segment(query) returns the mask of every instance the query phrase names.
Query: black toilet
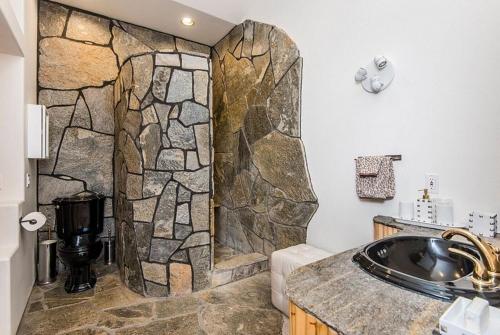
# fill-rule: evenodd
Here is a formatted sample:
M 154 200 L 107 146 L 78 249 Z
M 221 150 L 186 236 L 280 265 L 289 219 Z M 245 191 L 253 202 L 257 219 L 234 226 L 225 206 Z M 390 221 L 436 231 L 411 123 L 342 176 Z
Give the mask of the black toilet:
M 65 283 L 65 290 L 69 293 L 74 293 L 84 291 L 93 288 L 96 282 L 96 276 L 90 265 L 100 256 L 102 245 L 99 235 L 103 230 L 104 204 L 105 197 L 96 193 L 88 192 L 83 192 L 70 197 L 58 198 L 53 201 L 55 208 L 57 233 L 59 240 L 57 251 L 60 259 L 69 269 L 70 271 Z

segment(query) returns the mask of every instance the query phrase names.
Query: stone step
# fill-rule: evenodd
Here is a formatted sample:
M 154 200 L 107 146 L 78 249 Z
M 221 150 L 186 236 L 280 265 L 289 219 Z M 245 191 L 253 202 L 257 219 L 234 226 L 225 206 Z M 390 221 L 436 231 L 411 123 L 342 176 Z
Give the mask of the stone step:
M 268 270 L 268 257 L 259 253 L 252 253 L 248 254 L 238 254 L 225 259 L 222 261 L 215 264 L 214 269 L 212 273 L 211 286 L 215 287 L 223 285 L 246 278 L 250 277 L 258 273 Z

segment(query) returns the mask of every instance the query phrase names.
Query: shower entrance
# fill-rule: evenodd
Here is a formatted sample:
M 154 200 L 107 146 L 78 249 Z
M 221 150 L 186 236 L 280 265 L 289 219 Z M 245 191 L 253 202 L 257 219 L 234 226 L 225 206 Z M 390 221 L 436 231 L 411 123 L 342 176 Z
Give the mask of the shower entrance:
M 268 268 L 268 258 L 273 251 L 305 242 L 307 225 L 317 208 L 317 199 L 312 189 L 307 169 L 304 150 L 300 136 L 300 104 L 302 60 L 295 44 L 285 32 L 274 26 L 248 20 L 236 27 L 212 48 L 213 110 L 213 208 L 214 224 L 212 229 L 214 254 L 213 284 L 222 284 L 253 275 Z

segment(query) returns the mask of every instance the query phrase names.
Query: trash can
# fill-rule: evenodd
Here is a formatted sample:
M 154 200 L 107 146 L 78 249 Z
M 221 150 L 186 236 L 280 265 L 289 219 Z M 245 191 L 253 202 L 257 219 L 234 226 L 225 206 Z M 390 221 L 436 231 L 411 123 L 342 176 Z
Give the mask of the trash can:
M 57 279 L 56 253 L 57 240 L 53 240 L 49 239 L 40 242 L 38 248 L 38 255 L 37 278 L 37 283 L 40 285 L 44 285 L 52 283 Z
M 115 262 L 115 239 L 113 238 L 107 238 L 104 242 L 104 264 L 106 265 L 110 265 Z

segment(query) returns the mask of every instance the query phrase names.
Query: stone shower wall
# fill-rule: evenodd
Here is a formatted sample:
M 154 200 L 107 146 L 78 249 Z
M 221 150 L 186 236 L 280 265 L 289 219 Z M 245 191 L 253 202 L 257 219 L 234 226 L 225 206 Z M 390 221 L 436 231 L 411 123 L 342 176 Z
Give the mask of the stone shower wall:
M 39 4 L 39 67 L 38 71 L 39 103 L 47 106 L 50 119 L 50 159 L 38 161 L 38 208 L 47 215 L 50 224 L 54 225 L 54 209 L 50 202 L 56 197 L 70 195 L 83 190 L 99 192 L 106 196 L 105 224 L 114 232 L 116 215 L 118 259 L 123 280 L 135 291 L 143 294 L 162 295 L 181 293 L 206 286 L 211 259 L 210 246 L 208 197 L 211 191 L 210 179 L 211 173 L 209 96 L 210 80 L 209 47 L 172 36 L 43 0 Z M 42 232 L 39 237 L 45 238 L 46 234 Z
M 124 63 L 115 86 L 115 135 L 116 141 L 115 162 L 117 246 L 118 263 L 123 280 L 133 291 L 153 296 L 177 295 L 208 287 L 211 261 L 209 210 L 211 183 L 211 173 L 209 91 L 211 85 L 210 74 L 210 59 L 183 53 L 150 53 L 133 57 Z
M 302 59 L 296 45 L 285 32 L 271 25 L 250 21 L 246 21 L 236 27 L 224 38 L 216 44 L 212 51 L 214 108 L 214 183 L 216 215 L 215 232 L 217 241 L 244 252 L 257 252 L 269 255 L 272 251 L 305 242 L 307 225 L 318 207 L 317 199 L 311 185 L 300 131 Z

